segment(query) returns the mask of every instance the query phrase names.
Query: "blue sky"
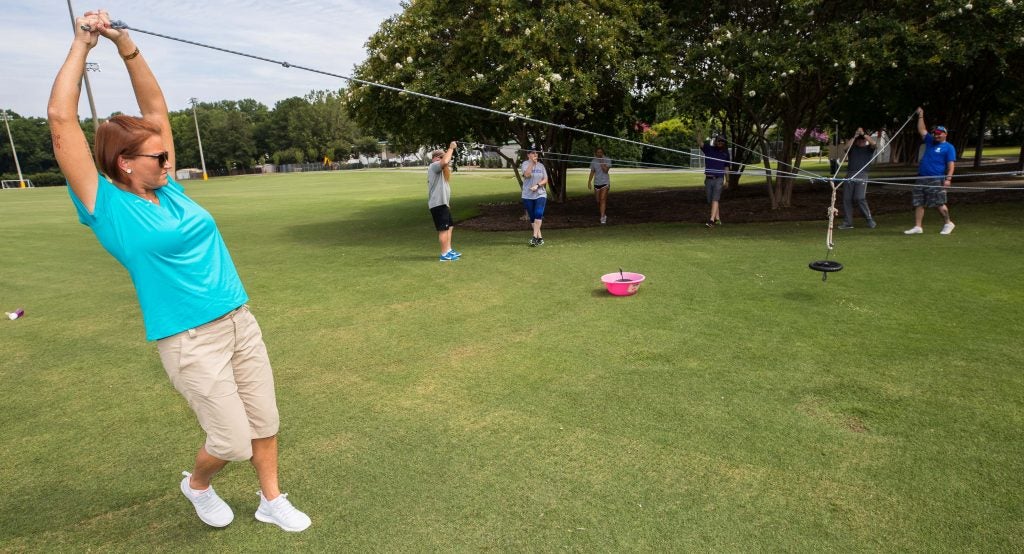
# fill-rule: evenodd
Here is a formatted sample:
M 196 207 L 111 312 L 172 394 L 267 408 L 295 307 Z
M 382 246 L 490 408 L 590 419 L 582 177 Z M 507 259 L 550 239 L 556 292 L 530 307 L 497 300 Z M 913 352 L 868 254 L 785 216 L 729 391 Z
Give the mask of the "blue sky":
M 98 7 L 107 9 L 113 18 L 122 20 L 132 27 L 344 75 L 365 58 L 364 44 L 385 19 L 402 11 L 398 0 L 204 0 L 147 1 L 103 0 L 99 7 L 71 0 L 77 15 Z M 251 97 L 271 107 L 278 101 L 317 89 L 343 88 L 345 81 L 135 32 L 132 36 L 156 73 L 171 110 L 185 109 L 191 96 L 203 101 L 234 100 Z M 26 116 L 45 116 L 47 99 L 53 79 L 65 58 L 72 38 L 71 21 L 66 0 L 0 0 L 0 13 L 5 21 L 0 51 L 4 77 L 0 86 L 0 106 Z M 99 64 L 100 71 L 88 73 L 99 117 L 105 117 L 113 112 L 138 113 L 123 66 L 111 43 L 102 39 L 88 60 Z M 91 115 L 84 90 L 79 112 L 83 118 Z

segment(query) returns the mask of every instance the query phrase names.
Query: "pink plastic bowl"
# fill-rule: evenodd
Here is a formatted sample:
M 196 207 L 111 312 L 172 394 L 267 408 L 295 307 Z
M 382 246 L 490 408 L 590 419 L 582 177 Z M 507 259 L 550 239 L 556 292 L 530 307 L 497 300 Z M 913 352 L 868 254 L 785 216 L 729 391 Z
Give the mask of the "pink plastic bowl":
M 646 279 L 643 274 L 628 272 L 614 272 L 602 276 L 601 279 L 610 294 L 617 296 L 627 296 L 635 294 L 641 283 Z M 619 281 L 622 279 L 626 279 L 626 281 Z

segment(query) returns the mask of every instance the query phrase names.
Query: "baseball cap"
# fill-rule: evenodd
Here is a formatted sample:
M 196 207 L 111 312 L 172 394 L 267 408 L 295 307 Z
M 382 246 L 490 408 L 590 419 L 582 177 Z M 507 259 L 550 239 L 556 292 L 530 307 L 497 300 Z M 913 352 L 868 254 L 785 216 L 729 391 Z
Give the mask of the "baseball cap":
M 933 132 L 940 132 L 944 134 L 948 134 L 946 127 L 942 126 L 938 126 L 934 128 Z

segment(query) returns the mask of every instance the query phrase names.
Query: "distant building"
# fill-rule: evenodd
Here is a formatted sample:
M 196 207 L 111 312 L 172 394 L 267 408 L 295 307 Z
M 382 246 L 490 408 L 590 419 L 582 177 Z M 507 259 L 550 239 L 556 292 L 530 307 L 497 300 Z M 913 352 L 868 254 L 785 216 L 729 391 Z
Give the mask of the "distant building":
M 203 175 L 203 171 L 201 169 L 193 168 L 185 168 L 181 169 L 177 169 L 175 173 L 175 179 L 179 181 L 183 180 L 196 179 L 202 179 Z

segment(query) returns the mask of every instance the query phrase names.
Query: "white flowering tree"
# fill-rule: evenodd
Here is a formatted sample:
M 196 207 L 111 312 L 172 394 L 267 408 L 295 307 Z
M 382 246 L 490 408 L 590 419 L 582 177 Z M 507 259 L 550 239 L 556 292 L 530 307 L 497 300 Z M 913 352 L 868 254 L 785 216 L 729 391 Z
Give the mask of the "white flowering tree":
M 943 124 L 951 129 L 950 140 L 961 153 L 970 138 L 980 144 L 989 117 L 1008 113 L 1020 106 L 1020 97 L 1024 89 L 1024 3 L 1017 0 L 939 0 L 928 2 L 898 0 L 883 4 L 863 14 L 859 27 L 859 39 L 868 45 L 868 54 L 858 68 L 857 86 L 840 103 L 841 114 L 845 120 L 855 120 L 873 128 L 898 126 L 919 105 L 923 105 L 928 124 Z M 896 144 L 894 159 L 912 162 L 918 140 L 915 133 L 906 133 Z
M 535 146 L 547 152 L 568 153 L 580 134 L 569 127 L 618 136 L 631 127 L 635 106 L 644 99 L 661 67 L 654 53 L 659 30 L 665 28 L 659 5 L 641 0 L 623 0 L 598 6 L 594 2 L 571 0 L 555 2 L 417 0 L 403 4 L 404 11 L 384 22 L 367 43 L 368 57 L 354 70 L 357 78 L 402 90 L 390 90 L 355 82 L 348 88 L 348 109 L 363 128 L 401 141 L 443 145 L 454 139 L 500 146 L 512 140 L 523 148 Z M 565 161 L 545 160 L 554 198 L 565 200 Z M 500 115 L 420 97 L 403 91 L 412 91 L 514 115 Z M 555 124 L 551 126 L 524 121 L 517 115 Z
M 769 157 L 776 159 L 780 178 L 767 177 L 772 209 L 790 206 L 794 180 L 786 176 L 799 172 L 800 150 L 811 134 L 796 133 L 799 128 L 827 128 L 829 102 L 842 89 L 855 84 L 859 61 L 864 55 L 864 49 L 855 39 L 857 14 L 843 2 L 784 0 L 771 2 L 667 2 L 677 27 L 689 29 L 689 35 L 679 37 L 676 43 L 678 64 L 687 70 L 678 73 L 672 85 L 685 103 L 705 109 L 721 121 L 737 150 L 734 158 L 743 163 L 755 162 L 760 152 L 764 166 L 772 170 Z M 774 140 L 781 143 L 780 148 L 771 147 Z
M 794 132 L 800 128 L 833 129 L 833 121 L 844 122 L 839 133 L 845 138 L 858 126 L 869 128 L 893 127 L 902 124 L 918 105 L 924 105 L 931 124 L 942 121 L 962 132 L 950 137 L 962 146 L 973 130 L 984 131 L 983 114 L 1008 111 L 1007 102 L 1019 103 L 1024 71 L 1024 31 L 1021 8 L 1015 0 L 935 0 L 930 2 L 850 0 L 834 2 L 824 0 L 738 1 L 703 2 L 665 0 L 662 7 L 673 17 L 674 27 L 687 30 L 673 37 L 679 70 L 668 88 L 677 92 L 683 105 L 702 107 L 723 122 L 734 143 L 740 146 L 737 158 L 748 163 L 750 151 L 771 152 L 784 174 L 798 171 L 800 142 Z M 784 208 L 790 204 L 793 179 L 768 180 L 772 208 Z M 913 152 L 917 133 L 906 133 L 902 152 Z M 779 150 L 768 149 L 769 137 L 782 141 Z

